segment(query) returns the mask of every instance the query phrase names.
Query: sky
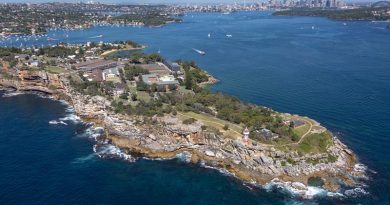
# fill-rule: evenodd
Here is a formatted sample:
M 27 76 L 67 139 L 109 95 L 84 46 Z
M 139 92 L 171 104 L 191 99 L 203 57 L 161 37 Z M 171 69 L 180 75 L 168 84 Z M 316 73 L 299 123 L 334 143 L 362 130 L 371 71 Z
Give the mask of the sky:
M 181 4 L 194 3 L 236 3 L 234 2 L 240 3 L 245 1 L 243 0 L 192 0 L 94 0 L 95 2 L 106 3 L 111 3 L 132 4 L 168 4 L 177 3 Z M 0 2 L 15 3 L 28 3 L 26 2 L 33 3 L 54 2 L 67 2 L 76 3 L 81 1 L 84 2 L 91 1 L 89 0 L 0 0 Z M 247 3 L 260 2 L 266 1 L 264 0 L 246 0 Z
M 93 0 L 96 2 L 113 4 L 178 4 L 199 3 L 213 4 L 226 3 L 244 3 L 244 0 Z M 87 2 L 91 0 L 0 0 L 1 3 L 5 2 L 10 3 L 34 3 L 55 2 L 68 2 L 70 3 Z M 378 0 L 345 0 L 343 1 L 350 2 L 365 2 L 380 1 Z M 256 3 L 268 1 L 269 0 L 245 0 L 247 4 L 248 3 Z

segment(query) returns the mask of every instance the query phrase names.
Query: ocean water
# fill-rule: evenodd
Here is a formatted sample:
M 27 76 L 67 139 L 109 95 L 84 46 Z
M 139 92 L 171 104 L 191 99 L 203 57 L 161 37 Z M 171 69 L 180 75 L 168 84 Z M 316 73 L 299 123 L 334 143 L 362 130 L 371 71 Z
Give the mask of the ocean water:
M 279 191 L 268 191 L 258 188 L 248 188 L 240 182 L 217 171 L 187 164 L 178 160 L 162 161 L 140 160 L 132 164 L 119 160 L 98 159 L 92 152 L 93 141 L 84 135 L 85 125 L 69 122 L 65 125 L 47 123 L 69 115 L 64 104 L 30 95 L 22 95 L 0 98 L 0 201 L 13 204 L 30 203 L 59 203 L 63 204 L 84 203 L 116 204 L 120 203 L 145 204 L 372 204 L 390 204 L 390 139 L 390 30 L 385 28 L 386 22 L 341 22 L 309 17 L 273 17 L 267 12 L 242 12 L 229 15 L 213 14 L 190 14 L 184 17 L 184 22 L 159 28 L 113 27 L 101 27 L 80 31 L 51 31 L 48 36 L 70 43 L 79 43 L 89 41 L 135 40 L 148 46 L 145 52 L 156 52 L 160 50 L 162 55 L 172 60 L 180 58 L 194 60 L 202 67 L 222 81 L 211 89 L 235 95 L 247 101 L 267 106 L 282 112 L 288 112 L 308 116 L 320 122 L 341 138 L 358 156 L 361 162 L 370 168 L 370 178 L 365 189 L 369 195 L 358 194 L 341 199 L 318 196 L 315 200 L 301 200 Z M 0 45 L 29 45 L 52 44 L 56 41 L 46 41 L 46 36 L 35 40 L 0 39 Z M 199 56 L 192 48 L 206 51 L 206 56 Z M 98 39 L 90 37 L 104 35 Z M 228 39 L 227 34 L 233 35 Z

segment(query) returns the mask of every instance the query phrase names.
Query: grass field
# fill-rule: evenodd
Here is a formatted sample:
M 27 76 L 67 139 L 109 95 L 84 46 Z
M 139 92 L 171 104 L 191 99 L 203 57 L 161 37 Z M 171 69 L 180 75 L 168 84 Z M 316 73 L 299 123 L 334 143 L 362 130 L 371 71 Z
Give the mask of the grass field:
M 187 112 L 183 113 L 178 113 L 179 119 L 180 117 L 182 121 L 189 118 L 193 118 L 201 122 L 205 125 L 209 127 L 213 127 L 219 130 L 226 136 L 235 137 L 233 138 L 238 138 L 242 137 L 242 133 L 243 127 L 240 125 L 234 124 L 217 118 L 210 115 L 204 114 L 200 114 L 192 112 Z M 223 127 L 228 124 L 229 129 L 224 131 Z
M 325 132 L 321 133 L 311 134 L 305 137 L 302 142 L 298 145 L 297 149 L 300 153 L 304 154 L 311 153 L 321 153 L 326 152 L 328 146 L 332 144 L 333 142 L 331 134 L 327 132 Z
M 309 131 L 310 127 L 311 126 L 307 123 L 304 124 L 306 125 L 303 125 L 294 129 L 293 132 L 299 136 L 300 137 L 305 134 L 305 133 Z
M 49 66 L 45 67 L 45 70 L 49 72 L 50 73 L 57 74 L 64 73 L 66 70 L 64 68 L 56 66 Z

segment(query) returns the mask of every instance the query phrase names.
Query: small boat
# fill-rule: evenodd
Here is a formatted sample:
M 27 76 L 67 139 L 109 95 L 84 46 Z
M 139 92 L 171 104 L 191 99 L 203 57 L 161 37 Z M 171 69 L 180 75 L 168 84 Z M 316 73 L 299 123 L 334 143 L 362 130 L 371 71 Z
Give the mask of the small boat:
M 316 28 L 313 26 L 310 28 L 313 30 Z
M 224 12 L 221 14 L 226 15 L 232 14 L 229 12 Z
M 100 35 L 91 37 L 89 38 L 102 38 L 103 36 L 104 35 Z
M 343 23 L 344 26 L 348 25 L 346 24 L 348 23 Z
M 226 37 L 230 38 L 233 37 L 231 34 L 226 34 Z
M 212 37 L 211 36 L 210 32 L 209 34 L 208 32 L 208 38 Z
M 207 54 L 203 51 L 193 48 L 193 50 L 201 55 L 204 55 Z
M 49 41 L 53 41 L 58 40 L 50 37 L 49 37 L 46 39 Z

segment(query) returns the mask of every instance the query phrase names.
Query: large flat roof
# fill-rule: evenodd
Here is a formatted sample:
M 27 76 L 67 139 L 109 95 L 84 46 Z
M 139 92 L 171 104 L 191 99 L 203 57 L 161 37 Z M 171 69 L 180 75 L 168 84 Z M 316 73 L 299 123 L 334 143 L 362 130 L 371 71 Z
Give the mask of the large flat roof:
M 116 61 L 100 59 L 94 59 L 96 60 L 92 60 L 84 62 L 79 63 L 75 65 L 77 69 L 88 68 L 94 68 L 102 66 L 107 66 L 111 64 L 117 64 L 117 62 Z

